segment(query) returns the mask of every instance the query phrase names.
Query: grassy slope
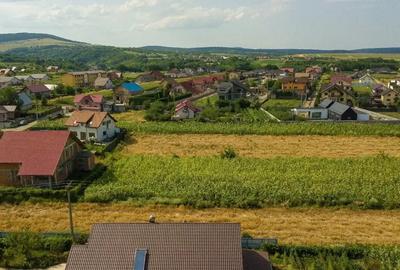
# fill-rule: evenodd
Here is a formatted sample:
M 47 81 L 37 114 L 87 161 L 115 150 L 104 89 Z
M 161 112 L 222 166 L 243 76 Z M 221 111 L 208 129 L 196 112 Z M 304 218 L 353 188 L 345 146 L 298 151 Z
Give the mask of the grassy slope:
M 56 45 L 61 46 L 74 46 L 75 44 L 76 43 L 63 41 L 47 38 L 43 39 L 34 39 L 18 41 L 6 42 L 0 43 L 0 52 L 8 51 L 9 50 L 20 48 L 40 47 L 47 46 L 52 46 Z

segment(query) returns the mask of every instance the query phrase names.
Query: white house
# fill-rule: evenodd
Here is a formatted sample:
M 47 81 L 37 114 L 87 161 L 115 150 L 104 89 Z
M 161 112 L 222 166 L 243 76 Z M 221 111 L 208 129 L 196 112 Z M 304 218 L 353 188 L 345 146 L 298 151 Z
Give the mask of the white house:
M 363 76 L 358 80 L 357 85 L 362 86 L 372 86 L 376 84 L 376 80 L 369 74 L 367 74 Z
M 66 126 L 68 126 L 68 129 L 82 141 L 91 141 L 91 140 L 99 142 L 109 141 L 113 139 L 119 132 L 120 134 L 120 129 L 116 127 L 116 121 L 110 114 L 106 112 L 84 111 L 75 111 L 71 116 L 66 122 Z
M 175 113 L 172 119 L 175 120 L 191 119 L 195 117 L 200 111 L 200 109 L 196 108 L 192 103 L 192 102 L 188 100 L 181 101 L 183 102 L 178 103 L 175 109 Z

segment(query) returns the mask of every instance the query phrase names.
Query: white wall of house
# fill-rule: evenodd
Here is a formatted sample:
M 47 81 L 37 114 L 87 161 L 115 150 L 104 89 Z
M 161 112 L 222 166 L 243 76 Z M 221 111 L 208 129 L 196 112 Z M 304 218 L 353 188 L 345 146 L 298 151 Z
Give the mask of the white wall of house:
M 195 117 L 195 112 L 192 110 L 187 108 L 183 108 L 176 112 L 173 118 L 178 120 L 183 119 L 190 119 Z
M 83 141 L 87 141 L 91 139 L 92 137 L 95 141 L 100 142 L 101 142 L 114 138 L 120 131 L 120 129 L 116 127 L 115 122 L 114 120 L 107 116 L 103 121 L 100 126 L 99 128 L 94 128 L 88 127 L 85 125 L 79 124 L 78 126 L 70 127 L 69 126 L 69 131 L 74 132 L 78 138 L 79 139 Z

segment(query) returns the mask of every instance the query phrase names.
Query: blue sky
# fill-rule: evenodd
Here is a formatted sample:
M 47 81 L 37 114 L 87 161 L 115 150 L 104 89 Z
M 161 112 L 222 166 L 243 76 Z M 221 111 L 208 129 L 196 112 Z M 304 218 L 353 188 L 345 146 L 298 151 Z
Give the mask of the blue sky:
M 99 0 L 0 0 L 0 33 L 21 32 L 32 32 L 49 33 L 76 40 L 105 45 L 130 46 L 159 45 L 187 47 L 210 46 L 236 46 L 254 48 L 304 48 L 327 49 L 344 49 L 400 46 L 400 0 L 223 0 L 115 0 L 111 1 Z

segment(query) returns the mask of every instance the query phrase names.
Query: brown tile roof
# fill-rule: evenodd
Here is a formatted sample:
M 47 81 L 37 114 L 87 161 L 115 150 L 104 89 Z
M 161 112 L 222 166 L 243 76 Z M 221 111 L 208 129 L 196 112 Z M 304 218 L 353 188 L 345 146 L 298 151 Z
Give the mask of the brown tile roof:
M 125 270 L 133 270 L 135 253 L 136 249 L 147 249 L 146 270 L 243 270 L 243 261 L 241 245 L 240 224 L 191 224 L 187 223 L 175 224 L 149 224 L 94 224 L 87 246 L 73 246 L 69 255 L 66 270 L 108 270 L 112 269 Z
M 66 122 L 66 125 L 71 127 L 76 126 L 79 124 L 83 124 L 88 125 L 88 127 L 96 128 L 100 127 L 104 119 L 108 116 L 116 122 L 116 121 L 110 114 L 106 112 L 84 111 L 75 111 Z
M 43 93 L 50 92 L 50 89 L 45 86 L 46 85 L 40 84 L 36 84 L 38 85 L 28 85 L 26 88 L 32 93 Z

